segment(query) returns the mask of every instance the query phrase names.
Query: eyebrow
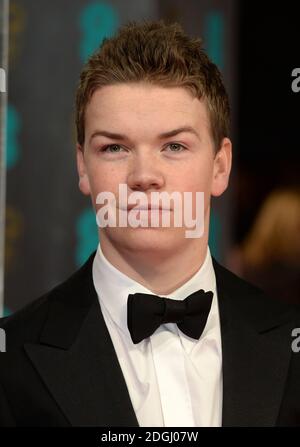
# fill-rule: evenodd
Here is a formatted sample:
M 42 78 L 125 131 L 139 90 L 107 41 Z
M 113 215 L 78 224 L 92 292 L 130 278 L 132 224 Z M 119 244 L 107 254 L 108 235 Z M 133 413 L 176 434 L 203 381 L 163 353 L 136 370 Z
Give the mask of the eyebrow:
M 159 139 L 163 139 L 175 136 L 179 134 L 180 133 L 186 132 L 194 134 L 198 139 L 201 139 L 199 135 L 193 127 L 189 126 L 185 126 L 169 131 L 163 133 L 158 136 Z M 97 130 L 91 135 L 90 140 L 91 141 L 94 137 L 98 136 L 102 136 L 117 140 L 126 140 L 129 138 L 125 135 L 111 132 L 103 130 Z

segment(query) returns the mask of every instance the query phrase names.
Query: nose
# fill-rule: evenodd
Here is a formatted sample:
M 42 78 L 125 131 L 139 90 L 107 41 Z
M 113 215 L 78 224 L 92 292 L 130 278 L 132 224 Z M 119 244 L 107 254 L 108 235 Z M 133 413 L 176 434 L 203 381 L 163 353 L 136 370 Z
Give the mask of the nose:
M 158 190 L 163 188 L 165 181 L 163 173 L 158 161 L 155 157 L 150 154 L 139 154 L 133 159 L 131 164 L 129 170 L 127 181 L 128 187 L 133 191 L 139 191 Z

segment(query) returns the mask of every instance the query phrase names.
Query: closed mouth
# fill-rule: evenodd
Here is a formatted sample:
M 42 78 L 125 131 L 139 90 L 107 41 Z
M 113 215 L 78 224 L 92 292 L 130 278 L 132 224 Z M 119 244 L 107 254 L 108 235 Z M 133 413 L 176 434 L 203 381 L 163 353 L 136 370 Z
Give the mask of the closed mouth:
M 151 211 L 158 210 L 169 210 L 169 211 L 171 210 L 166 208 L 154 206 L 148 205 L 150 206 L 141 206 L 131 205 L 133 206 L 128 206 L 127 209 L 129 211 L 134 208 L 134 209 L 138 211 L 145 210 Z

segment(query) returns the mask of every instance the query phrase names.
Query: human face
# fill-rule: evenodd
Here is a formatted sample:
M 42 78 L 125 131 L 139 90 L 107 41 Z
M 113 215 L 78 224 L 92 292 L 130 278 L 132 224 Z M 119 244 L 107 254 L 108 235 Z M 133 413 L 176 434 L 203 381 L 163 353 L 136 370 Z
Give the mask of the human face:
M 95 212 L 102 206 L 96 205 L 96 197 L 101 192 L 111 192 L 115 195 L 118 205 L 119 184 L 127 184 L 128 192 L 141 191 L 150 199 L 152 191 L 171 193 L 175 191 L 192 193 L 193 218 L 195 218 L 196 192 L 204 192 L 204 235 L 197 241 L 185 237 L 186 227 L 161 227 L 157 228 L 107 227 L 100 229 L 101 241 L 109 242 L 115 249 L 141 252 L 148 256 L 152 252 L 170 255 L 181 252 L 189 243 L 207 245 L 210 203 L 210 195 L 220 195 L 226 189 L 231 165 L 231 142 L 225 137 L 216 155 L 211 137 L 209 120 L 205 103 L 196 98 L 186 89 L 179 87 L 166 88 L 143 83 L 129 84 L 124 83 L 102 87 L 94 92 L 86 108 L 85 117 L 85 141 L 83 147 L 78 146 L 77 159 L 79 178 L 79 187 L 83 193 L 91 196 Z M 184 127 L 191 127 L 195 132 L 181 132 L 171 137 L 160 138 L 160 135 Z M 121 139 L 100 135 L 100 131 L 123 135 Z

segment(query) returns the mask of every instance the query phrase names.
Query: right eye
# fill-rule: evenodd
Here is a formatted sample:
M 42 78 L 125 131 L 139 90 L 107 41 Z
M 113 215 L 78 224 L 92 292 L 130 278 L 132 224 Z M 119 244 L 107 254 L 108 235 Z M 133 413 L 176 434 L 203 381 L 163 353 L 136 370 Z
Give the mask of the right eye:
M 101 148 L 100 151 L 101 152 L 118 153 L 119 151 L 117 150 L 109 151 L 106 149 L 113 148 L 121 148 L 121 146 L 117 144 L 113 144 L 109 145 L 106 145 Z

